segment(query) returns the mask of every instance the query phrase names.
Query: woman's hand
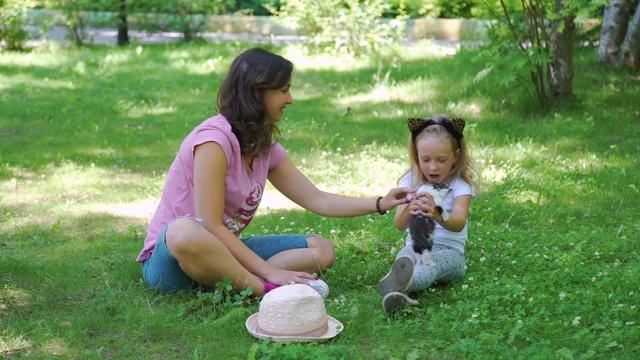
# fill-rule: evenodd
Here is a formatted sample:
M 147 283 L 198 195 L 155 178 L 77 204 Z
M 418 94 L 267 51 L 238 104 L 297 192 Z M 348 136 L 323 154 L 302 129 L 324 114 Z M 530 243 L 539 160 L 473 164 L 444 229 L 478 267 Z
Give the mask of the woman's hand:
M 317 278 L 313 275 L 305 272 L 285 270 L 279 269 L 274 268 L 265 279 L 267 281 L 273 284 L 282 286 L 283 285 L 289 285 L 297 283 L 302 283 L 304 279 L 313 280 Z
M 379 204 L 382 211 L 388 211 L 400 205 L 406 204 L 410 201 L 406 198 L 409 194 L 413 194 L 417 191 L 415 189 L 408 187 L 400 187 L 398 188 L 393 188 L 381 199 Z

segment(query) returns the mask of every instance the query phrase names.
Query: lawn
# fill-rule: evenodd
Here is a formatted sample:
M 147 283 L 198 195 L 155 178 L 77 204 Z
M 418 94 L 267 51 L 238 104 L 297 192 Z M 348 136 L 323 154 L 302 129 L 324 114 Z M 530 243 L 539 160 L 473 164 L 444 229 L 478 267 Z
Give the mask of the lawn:
M 597 64 L 595 47 L 577 49 L 574 87 L 579 103 L 542 112 L 531 100 L 517 99 L 517 91 L 472 81 L 482 67 L 471 50 L 457 53 L 423 43 L 388 49 L 386 56 L 355 59 L 333 55 L 309 55 L 296 46 L 269 47 L 297 64 L 292 86 L 294 101 L 280 124 L 283 145 L 305 174 L 324 190 L 374 198 L 394 186 L 408 164 L 406 118 L 443 112 L 468 119 L 465 133 L 482 176 L 482 190 L 471 206 L 467 249 L 468 274 L 464 280 L 415 294 L 421 305 L 388 317 L 382 310 L 376 283 L 387 271 L 405 236 L 392 225 L 392 215 L 339 219 L 322 217 L 303 211 L 269 188 L 257 217 L 243 235 L 312 232 L 331 238 L 337 249 L 337 264 L 323 275 L 332 290 L 325 303 L 328 313 L 342 322 L 346 330 L 325 343 L 280 344 L 254 339 L 243 326 L 247 317 L 258 310 L 258 300 L 237 298 L 228 293 L 221 299 L 192 291 L 164 296 L 148 289 L 141 280 L 140 265 L 134 261 L 145 237 L 145 229 L 159 199 L 166 172 L 185 134 L 213 113 L 217 88 L 235 54 L 253 45 L 233 41 L 225 44 L 155 44 L 123 47 L 97 46 L 80 49 L 43 48 L 29 53 L 0 53 L 0 355 L 7 358 L 318 359 L 635 359 L 640 358 L 640 216 L 640 77 L 624 70 Z

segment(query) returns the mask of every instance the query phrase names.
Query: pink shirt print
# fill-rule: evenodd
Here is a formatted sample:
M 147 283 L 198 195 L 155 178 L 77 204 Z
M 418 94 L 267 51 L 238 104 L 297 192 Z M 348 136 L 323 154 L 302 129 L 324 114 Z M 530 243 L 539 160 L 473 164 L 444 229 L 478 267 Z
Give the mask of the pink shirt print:
M 225 226 L 232 232 L 238 236 L 242 231 L 251 221 L 258 208 L 263 194 L 263 186 L 255 180 L 253 184 L 253 189 L 241 207 L 225 222 Z

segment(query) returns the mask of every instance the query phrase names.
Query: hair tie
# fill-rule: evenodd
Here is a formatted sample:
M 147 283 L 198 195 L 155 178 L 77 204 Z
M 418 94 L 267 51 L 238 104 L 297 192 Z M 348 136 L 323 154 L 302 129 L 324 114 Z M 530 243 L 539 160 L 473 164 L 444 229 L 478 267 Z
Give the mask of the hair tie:
M 413 118 L 408 118 L 407 123 L 408 127 L 411 133 L 414 138 L 424 129 L 430 126 L 437 125 L 443 126 L 458 142 L 463 137 L 463 133 L 465 125 L 465 120 L 462 118 L 452 118 L 454 119 L 445 118 L 440 121 L 435 121 L 430 118 L 429 119 Z

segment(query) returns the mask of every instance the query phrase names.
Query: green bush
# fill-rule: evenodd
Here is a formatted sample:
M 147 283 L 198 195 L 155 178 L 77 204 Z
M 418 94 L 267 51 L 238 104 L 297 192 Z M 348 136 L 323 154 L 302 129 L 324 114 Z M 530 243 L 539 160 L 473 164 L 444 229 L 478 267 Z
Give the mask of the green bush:
M 208 26 L 208 16 L 224 13 L 227 8 L 233 5 L 234 0 L 169 0 L 163 2 L 151 1 L 143 2 L 142 5 L 138 5 L 140 12 L 145 13 L 140 18 L 144 29 L 151 32 L 160 31 L 168 29 L 176 29 L 182 32 L 185 40 L 189 41 L 198 39 Z
M 87 38 L 86 30 L 88 26 L 87 22 L 88 20 L 84 13 L 88 10 L 94 10 L 91 0 L 68 0 L 60 2 L 60 9 L 62 13 L 62 21 L 69 31 L 67 36 L 75 46 L 81 46 Z
M 302 35 L 308 38 L 306 45 L 309 50 L 332 53 L 343 52 L 358 56 L 369 52 L 378 52 L 380 48 L 403 38 L 405 34 L 404 14 L 400 14 L 389 21 L 380 21 L 382 14 L 390 10 L 390 4 L 381 0 L 332 0 L 313 2 L 301 0 L 284 0 L 281 9 L 268 7 L 272 14 L 276 16 L 275 21 L 284 25 L 295 29 Z
M 17 51 L 24 50 L 26 41 L 30 39 L 29 27 L 33 25 L 33 20 L 27 16 L 27 11 L 33 8 L 36 4 L 34 0 L 0 0 L 0 42 L 4 42 L 4 49 L 10 51 Z
M 431 18 L 475 18 L 479 12 L 479 7 L 483 6 L 483 2 L 478 0 L 389 0 L 390 10 L 382 15 L 389 18 L 394 17 L 401 13 L 405 13 L 410 18 L 428 17 Z
M 247 0 L 243 1 L 239 0 L 235 1 L 235 5 L 231 6 L 228 8 L 230 12 L 238 12 L 244 14 L 260 16 L 266 16 L 271 15 L 267 9 L 266 5 L 276 8 L 279 8 L 281 4 L 281 0 Z
M 75 44 L 79 46 L 83 44 L 87 38 L 86 28 L 90 26 L 106 26 L 115 27 L 121 16 L 135 15 L 135 19 L 139 29 L 152 33 L 160 31 L 171 30 L 182 32 L 186 41 L 198 39 L 208 26 L 208 16 L 223 13 L 232 7 L 234 0 L 170 0 L 166 1 L 144 0 L 139 1 L 129 0 L 101 0 L 97 1 L 85 0 L 65 0 L 64 2 L 51 4 L 55 9 L 61 9 L 63 22 L 69 31 L 69 39 Z
M 562 17 L 571 17 L 574 24 L 580 24 L 590 18 L 602 8 L 604 0 L 593 1 L 575 0 L 565 2 L 565 7 L 559 13 L 554 0 L 539 0 L 529 3 L 522 3 L 516 0 L 501 0 L 495 4 L 487 3 L 483 10 L 492 20 L 487 30 L 488 42 L 481 47 L 476 62 L 484 64 L 484 69 L 477 73 L 475 81 L 488 81 L 491 85 L 505 89 L 505 98 L 514 97 L 527 97 L 537 99 L 542 106 L 553 105 L 557 100 L 552 90 L 550 69 L 560 60 L 554 60 L 555 50 L 558 45 L 553 34 L 553 23 Z M 594 35 L 587 32 L 577 38 L 580 42 Z M 563 32 L 561 23 L 558 33 Z

